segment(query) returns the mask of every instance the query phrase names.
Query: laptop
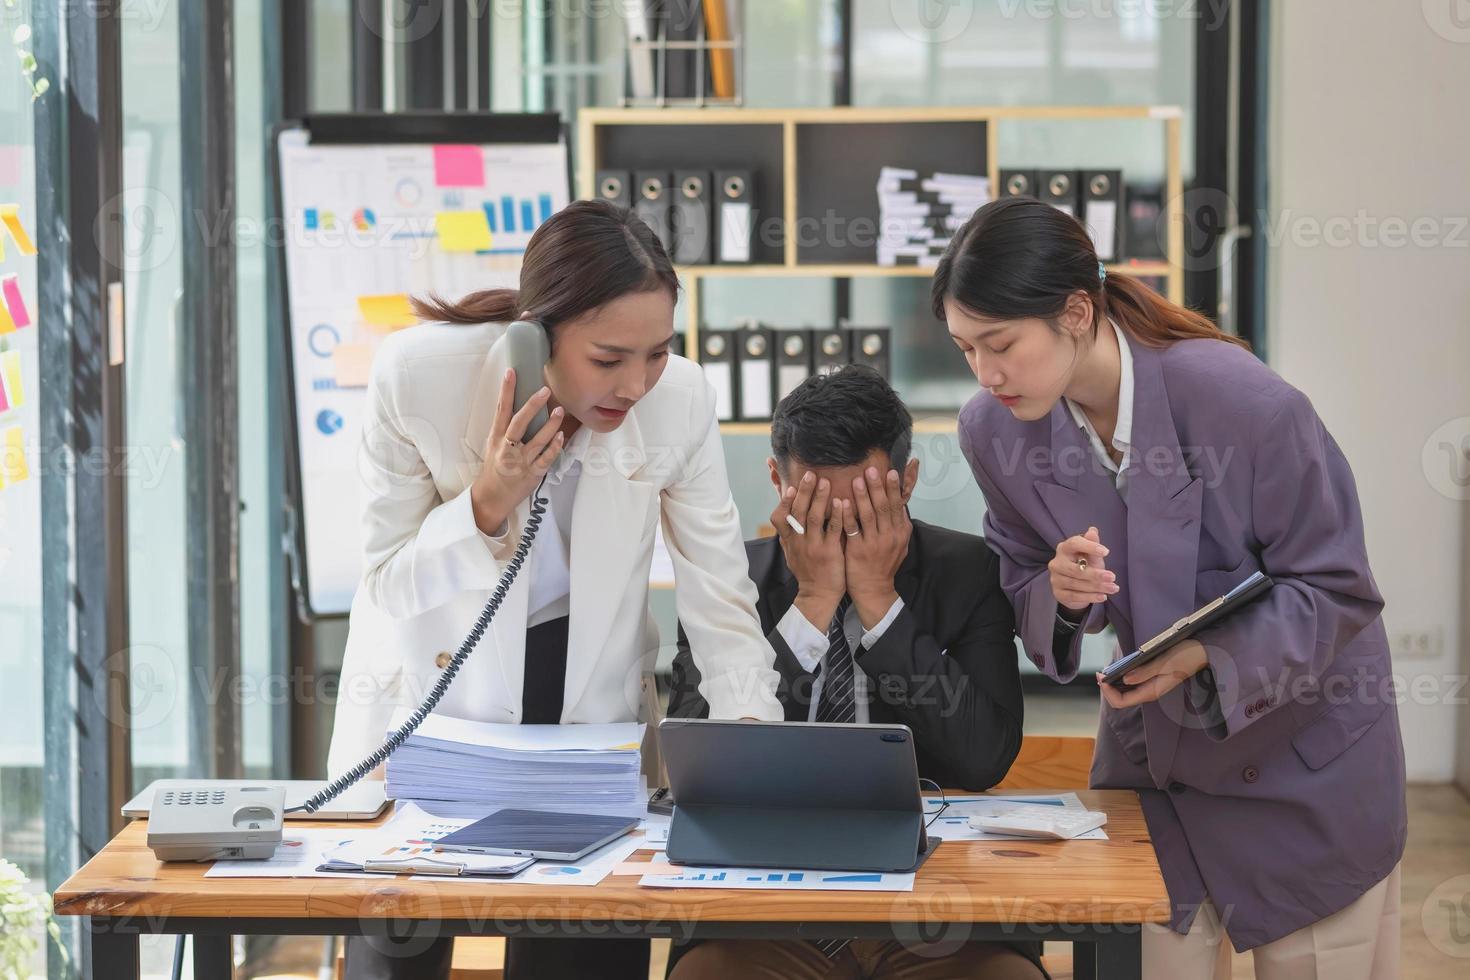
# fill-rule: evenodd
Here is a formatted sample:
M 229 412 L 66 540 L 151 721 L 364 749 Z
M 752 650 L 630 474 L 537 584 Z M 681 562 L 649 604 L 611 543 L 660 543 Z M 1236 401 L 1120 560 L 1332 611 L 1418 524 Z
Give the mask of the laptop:
M 940 842 L 927 834 L 912 733 L 906 726 L 738 721 L 668 718 L 659 724 L 659 741 L 674 802 L 666 854 L 670 863 L 702 866 L 765 867 L 905 873 L 917 869 Z
M 298 806 L 329 785 L 323 780 L 257 780 L 161 779 L 153 782 L 124 805 L 121 815 L 130 819 L 147 818 L 156 789 L 160 788 L 197 789 L 203 787 L 223 789 L 247 785 L 256 786 L 264 784 L 285 786 L 285 809 Z M 371 779 L 358 782 L 315 813 L 300 812 L 289 814 L 289 820 L 329 820 L 342 821 L 374 819 L 387 805 L 384 780 Z

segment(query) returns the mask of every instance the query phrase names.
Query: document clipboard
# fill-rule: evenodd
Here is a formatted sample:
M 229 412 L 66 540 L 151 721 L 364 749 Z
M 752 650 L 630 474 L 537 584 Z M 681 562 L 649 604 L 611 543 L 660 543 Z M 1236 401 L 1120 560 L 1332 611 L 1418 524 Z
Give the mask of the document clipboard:
M 390 875 L 404 874 L 499 878 L 514 876 L 534 863 L 535 858 L 496 858 L 480 855 L 419 855 L 410 858 L 396 859 L 371 859 L 358 863 L 329 859 L 317 867 L 318 872 L 336 872 L 352 874 L 375 873 Z
M 1135 651 L 1117 660 L 1102 671 L 1100 680 L 1123 690 L 1132 687 L 1123 682 L 1124 675 L 1156 658 L 1176 644 L 1223 619 L 1268 591 L 1274 584 L 1272 579 L 1258 570 L 1230 591 L 1176 622 L 1143 644 Z

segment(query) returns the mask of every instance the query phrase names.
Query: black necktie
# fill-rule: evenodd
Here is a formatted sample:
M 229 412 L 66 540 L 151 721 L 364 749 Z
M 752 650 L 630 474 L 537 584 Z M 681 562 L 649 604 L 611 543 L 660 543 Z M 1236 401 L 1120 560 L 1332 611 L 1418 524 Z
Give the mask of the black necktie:
M 828 632 L 829 648 L 822 670 L 823 681 L 815 721 L 820 722 L 851 723 L 855 721 L 854 673 L 855 667 L 845 631 L 845 616 L 852 602 L 845 595 L 840 603 Z
M 823 682 L 815 718 L 817 722 L 851 723 L 855 721 L 855 668 L 845 630 L 845 618 L 850 605 L 850 598 L 843 596 L 828 632 L 829 647 L 822 671 Z M 849 939 L 813 940 L 813 945 L 829 959 L 835 959 L 850 943 Z

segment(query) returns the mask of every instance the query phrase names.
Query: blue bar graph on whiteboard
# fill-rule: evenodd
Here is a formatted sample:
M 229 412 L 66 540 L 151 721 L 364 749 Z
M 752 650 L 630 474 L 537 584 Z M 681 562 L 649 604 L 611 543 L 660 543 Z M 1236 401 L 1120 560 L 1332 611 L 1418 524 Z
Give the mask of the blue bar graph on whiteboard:
M 507 233 L 516 231 L 515 222 L 515 207 L 513 198 L 507 195 L 502 197 L 501 201 L 503 222 L 504 226 L 502 230 Z
M 490 231 L 494 233 L 498 231 L 497 224 L 497 214 L 495 206 L 490 202 L 484 202 L 482 208 L 485 213 Z
M 535 217 L 532 202 L 524 199 L 521 203 L 522 231 L 530 231 L 534 229 L 536 225 Z
M 539 197 L 539 219 L 541 223 L 545 222 L 551 217 L 552 211 L 552 204 L 551 195 L 542 193 Z
M 882 882 L 882 874 L 851 874 L 849 875 L 830 875 L 823 878 L 823 882 L 835 883 L 840 882 Z

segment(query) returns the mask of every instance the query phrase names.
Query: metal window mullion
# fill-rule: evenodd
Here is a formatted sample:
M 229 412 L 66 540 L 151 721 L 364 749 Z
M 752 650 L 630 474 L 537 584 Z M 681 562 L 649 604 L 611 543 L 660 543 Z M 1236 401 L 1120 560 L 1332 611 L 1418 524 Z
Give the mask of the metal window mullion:
M 384 0 L 353 0 L 351 28 L 351 63 L 354 111 L 382 111 L 384 104 L 384 43 L 382 31 L 384 12 Z
M 37 185 L 38 289 L 40 378 L 40 442 L 36 463 L 42 486 L 42 647 L 47 885 L 52 888 L 104 846 L 121 824 L 120 808 L 131 788 L 128 712 L 128 601 L 125 481 L 121 457 L 125 436 L 124 367 L 112 344 L 108 325 L 121 326 L 121 27 L 117 2 L 67 5 L 37 4 L 32 14 L 39 73 L 51 81 L 51 90 L 35 103 Z M 85 957 L 90 951 L 90 937 L 76 929 L 73 950 Z M 61 976 L 56 956 L 50 955 L 51 976 Z
M 181 138 L 192 151 L 182 157 L 182 265 L 183 295 L 179 361 L 187 367 L 183 379 L 186 485 L 186 550 L 190 696 L 190 768 L 194 776 L 234 778 L 240 773 L 240 707 L 233 693 L 239 673 L 239 524 L 237 310 L 236 303 L 233 0 L 192 0 L 179 8 Z

